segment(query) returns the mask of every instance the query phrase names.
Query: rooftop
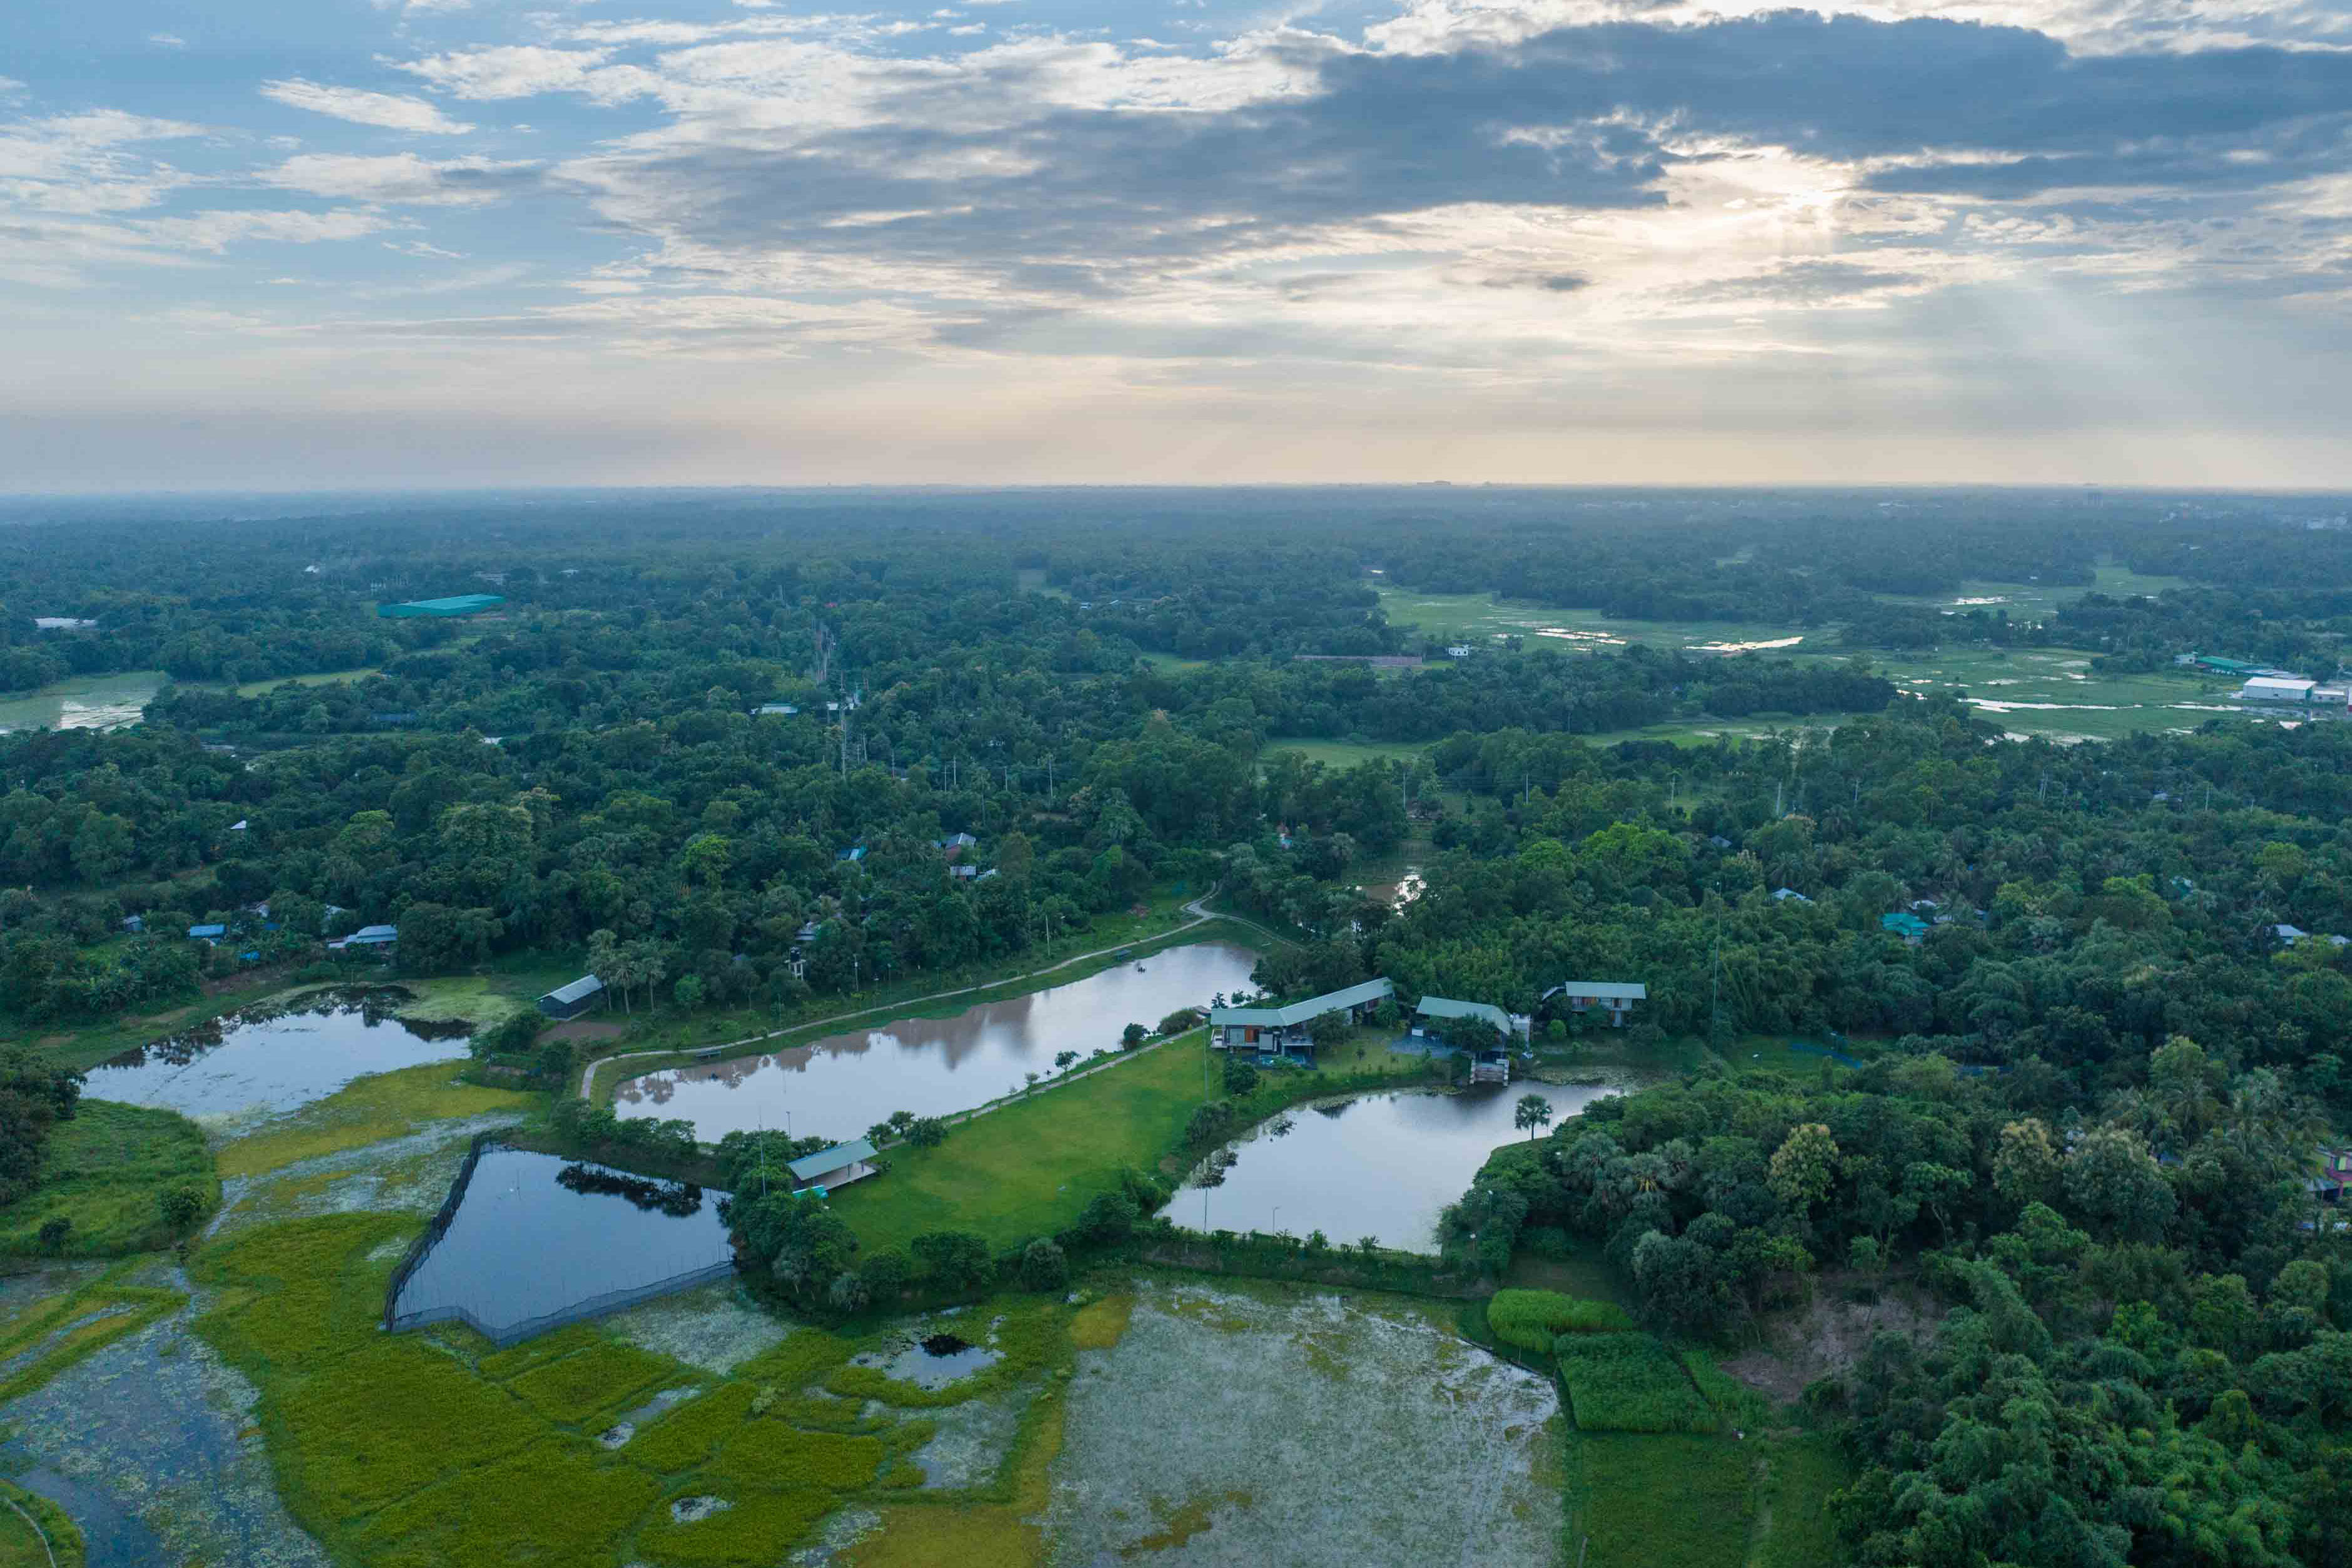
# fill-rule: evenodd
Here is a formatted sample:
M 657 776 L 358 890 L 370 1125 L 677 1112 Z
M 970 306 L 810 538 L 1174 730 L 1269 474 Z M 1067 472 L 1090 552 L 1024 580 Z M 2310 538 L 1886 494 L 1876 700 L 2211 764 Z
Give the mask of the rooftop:
M 1234 1025 L 1290 1028 L 1327 1012 L 1368 1004 L 1394 996 L 1392 982 L 1381 977 L 1344 989 L 1279 1007 L 1222 1008 L 1210 1009 L 1210 1022 L 1214 1025 Z
M 788 1167 L 796 1180 L 810 1181 L 854 1164 L 873 1160 L 877 1153 L 870 1141 L 860 1139 L 848 1144 L 839 1145 L 789 1162 Z

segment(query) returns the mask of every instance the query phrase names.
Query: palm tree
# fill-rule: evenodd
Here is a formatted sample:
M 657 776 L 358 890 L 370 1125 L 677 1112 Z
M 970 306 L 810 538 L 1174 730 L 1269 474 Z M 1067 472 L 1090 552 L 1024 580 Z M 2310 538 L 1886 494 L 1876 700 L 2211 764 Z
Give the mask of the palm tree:
M 1529 1092 L 1519 1098 L 1515 1108 L 1515 1128 L 1528 1132 L 1531 1142 L 1537 1130 L 1549 1125 L 1554 1116 L 1553 1107 L 1544 1096 Z

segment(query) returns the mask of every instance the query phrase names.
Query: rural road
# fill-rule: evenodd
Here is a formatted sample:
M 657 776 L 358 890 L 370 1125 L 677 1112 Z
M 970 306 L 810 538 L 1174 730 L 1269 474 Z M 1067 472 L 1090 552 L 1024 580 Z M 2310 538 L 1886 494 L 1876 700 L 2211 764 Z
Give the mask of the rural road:
M 961 988 L 899 1000 L 760 1033 L 716 1045 L 693 1048 L 692 1054 L 717 1056 L 788 1035 L 901 1011 L 937 1000 L 950 999 L 1058 972 L 1064 968 L 1139 945 L 1132 940 L 1076 955 L 1038 970 L 1014 974 Z M 1244 918 L 1213 914 L 1204 906 L 1217 890 L 1214 886 L 1182 907 L 1192 918 L 1166 932 L 1139 940 L 1156 942 L 1182 933 L 1214 919 L 1227 919 L 1279 941 L 1279 937 Z M 584 1068 L 579 1091 L 583 1098 L 593 1099 L 593 1080 L 603 1066 L 635 1060 L 688 1054 L 674 1049 L 624 1053 L 600 1059 Z

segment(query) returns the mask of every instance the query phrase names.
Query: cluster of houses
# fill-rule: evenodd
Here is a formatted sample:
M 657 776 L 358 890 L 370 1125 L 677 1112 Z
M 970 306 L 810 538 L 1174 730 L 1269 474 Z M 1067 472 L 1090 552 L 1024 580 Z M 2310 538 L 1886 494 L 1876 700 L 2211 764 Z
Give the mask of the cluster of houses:
M 1254 1051 L 1266 1056 L 1311 1055 L 1315 1046 L 1309 1030 L 1315 1019 L 1339 1012 L 1360 1023 L 1396 995 L 1393 983 L 1383 976 L 1339 990 L 1279 1006 L 1220 1006 L 1209 1010 L 1210 1042 L 1213 1049 Z M 1473 1082 L 1509 1082 L 1509 1045 L 1530 1037 L 1530 1016 L 1511 1014 L 1493 1004 L 1426 995 L 1413 1005 L 1409 1033 L 1412 1038 L 1445 1041 L 1464 1019 L 1491 1026 L 1503 1045 L 1481 1051 L 1473 1061 Z M 1637 1004 L 1646 1000 L 1646 986 L 1639 982 L 1570 981 L 1543 993 L 1545 1001 L 1559 997 L 1572 1012 L 1605 1019 L 1610 1027 L 1622 1027 Z

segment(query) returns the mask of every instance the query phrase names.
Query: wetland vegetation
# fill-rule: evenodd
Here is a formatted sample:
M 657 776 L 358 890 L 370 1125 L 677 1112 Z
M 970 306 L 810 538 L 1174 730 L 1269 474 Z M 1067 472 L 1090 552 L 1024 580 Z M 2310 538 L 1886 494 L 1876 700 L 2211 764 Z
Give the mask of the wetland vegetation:
M 15 685 L 168 676 L 137 724 L 0 734 L 0 1469 L 73 1520 L 91 1563 L 849 1564 L 1485 1561 L 1616 1565 L 2326 1564 L 2339 1541 L 2352 1268 L 2312 1157 L 2350 1121 L 2352 724 L 2253 724 L 2174 661 L 2193 651 L 2333 674 L 2352 576 L 2340 537 L 2284 530 L 2252 570 L 2206 514 L 1924 493 L 1895 528 L 1878 497 L 1680 497 L 1669 528 L 1644 499 L 1495 494 L 1233 497 L 1136 536 L 1062 497 L 646 501 L 629 530 L 568 507 L 254 524 L 237 581 L 126 522 L 44 535 L 42 602 L 96 627 L 0 626 Z M 1311 1067 L 1212 1052 L 1192 1010 L 1218 992 L 1313 997 L 1371 977 L 1528 1019 L 1507 1091 L 1451 1092 L 1461 1068 L 1389 1018 L 1318 1028 Z M 468 625 L 375 619 L 357 580 L 416 596 L 499 573 L 503 618 Z M 478 1317 L 383 1333 L 387 1293 L 485 1136 L 499 1138 L 405 1289 Z M 779 1168 L 873 1129 L 877 1175 L 802 1197 Z M 1560 986 L 1592 977 L 1647 985 L 1624 1030 L 1574 1011 Z M 709 1271 L 725 1278 L 499 1345 L 514 1329 Z M 606 1005 L 556 1023 L 532 999 L 593 968 Z M 372 924 L 398 927 L 389 950 L 322 946 Z M 331 535 L 356 575 L 302 572 Z

